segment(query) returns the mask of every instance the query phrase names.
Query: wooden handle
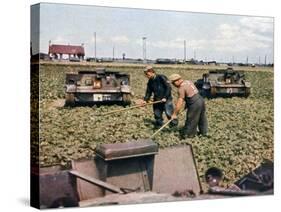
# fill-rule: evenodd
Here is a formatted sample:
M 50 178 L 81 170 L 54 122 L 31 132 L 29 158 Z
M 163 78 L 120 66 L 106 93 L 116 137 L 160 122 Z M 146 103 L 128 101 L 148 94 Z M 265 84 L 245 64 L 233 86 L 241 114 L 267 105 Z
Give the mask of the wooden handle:
M 161 100 L 158 101 L 150 102 L 143 105 L 137 105 L 121 109 L 111 111 L 106 113 L 100 114 L 100 116 L 103 116 L 115 113 L 124 111 L 136 108 L 144 107 L 145 106 L 154 104 L 159 103 L 160 103 L 163 101 Z
M 117 193 L 124 194 L 124 192 L 118 187 L 108 183 L 92 177 L 78 172 L 79 171 L 72 170 L 70 171 L 69 172 L 69 173 L 88 182 L 94 184 L 103 188 L 112 192 Z
M 156 131 L 151 137 L 152 138 L 157 134 L 169 124 L 173 119 L 170 119 L 170 120 L 166 122 L 163 126 Z
M 169 124 L 173 119 L 168 120 L 161 128 L 160 128 L 149 138 L 152 138 L 157 134 Z M 185 110 L 181 110 L 183 111 L 180 111 L 178 115 L 179 115 Z

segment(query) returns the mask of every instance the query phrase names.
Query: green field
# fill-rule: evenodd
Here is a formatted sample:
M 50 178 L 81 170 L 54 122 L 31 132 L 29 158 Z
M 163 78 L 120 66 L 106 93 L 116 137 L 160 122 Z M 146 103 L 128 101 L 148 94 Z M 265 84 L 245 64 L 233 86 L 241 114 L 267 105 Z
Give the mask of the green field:
M 221 168 L 225 175 L 225 185 L 230 184 L 259 165 L 265 159 L 273 160 L 273 133 L 274 125 L 273 90 L 274 75 L 272 69 L 261 69 L 257 68 L 248 68 L 245 73 L 247 79 L 252 85 L 252 93 L 249 98 L 221 98 L 206 100 L 208 122 L 210 138 L 198 137 L 191 139 L 181 140 L 179 136 L 179 130 L 167 128 L 160 132 L 154 139 L 162 148 L 179 144 L 192 144 L 201 180 L 207 168 L 214 166 Z M 97 115 L 123 107 L 119 105 L 95 107 L 83 107 L 67 108 L 61 107 L 56 103 L 61 102 L 64 97 L 64 82 L 66 73 L 92 69 L 94 66 L 76 64 L 72 65 L 65 64 L 61 65 L 44 63 L 40 67 L 40 166 L 47 166 L 57 164 L 66 165 L 70 160 L 88 157 L 93 155 L 97 144 L 106 143 L 124 142 L 131 139 L 148 138 L 155 132 L 151 123 L 153 115 L 151 106 L 141 109 L 136 109 L 103 117 Z M 143 65 L 119 65 L 115 67 L 112 63 L 110 69 L 129 73 L 131 77 L 131 85 L 135 94 L 133 101 L 143 97 L 145 91 L 147 79 L 143 76 Z M 159 73 L 167 75 L 174 73 L 180 73 L 185 79 L 198 80 L 211 67 L 189 66 L 177 65 L 179 66 L 156 66 L 155 70 Z M 178 117 L 180 118 L 179 129 L 184 125 L 185 113 Z M 175 97 L 177 90 L 172 90 Z

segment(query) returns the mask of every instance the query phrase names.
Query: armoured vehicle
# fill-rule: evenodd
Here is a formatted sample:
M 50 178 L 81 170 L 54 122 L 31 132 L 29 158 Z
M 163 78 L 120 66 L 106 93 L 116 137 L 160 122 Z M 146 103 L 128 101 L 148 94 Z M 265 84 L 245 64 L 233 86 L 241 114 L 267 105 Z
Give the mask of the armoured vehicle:
M 208 73 L 203 74 L 203 77 L 195 82 L 195 84 L 203 96 L 211 97 L 222 96 L 228 97 L 235 96 L 241 96 L 248 97 L 250 94 L 251 90 L 251 86 L 250 82 L 246 81 L 243 72 L 234 71 L 232 68 L 228 68 L 225 70 L 213 70 Z
M 158 64 L 176 64 L 176 61 L 171 59 L 165 58 L 160 58 L 156 59 L 155 63 Z
M 32 169 L 33 182 L 39 182 L 39 186 L 35 192 L 39 193 L 33 197 L 36 199 L 40 195 L 40 202 L 37 202 L 37 207 L 44 208 L 71 207 L 78 206 L 83 207 L 92 206 L 160 202 L 205 199 L 223 198 L 233 196 L 245 196 L 273 194 L 273 162 L 269 161 L 265 161 L 262 165 L 244 176 L 227 188 L 222 187 L 220 182 L 223 180 L 223 171 L 215 167 L 209 168 L 205 174 L 206 181 L 209 185 L 208 191 L 204 192 L 200 180 L 191 145 L 181 145 L 160 149 L 156 143 L 150 139 L 139 139 L 137 140 L 131 140 L 123 143 L 105 144 L 98 145 L 92 158 L 86 158 L 77 160 L 73 160 L 67 169 L 62 169 L 58 166 L 40 168 L 40 173 L 38 168 Z
M 98 145 L 92 158 L 82 158 L 78 160 L 74 160 L 64 169 L 58 166 L 40 168 L 40 172 L 35 168 L 33 174 L 34 180 L 38 179 L 39 181 L 40 202 L 38 207 L 43 208 L 70 207 L 77 206 L 83 207 L 96 205 L 118 204 L 124 204 L 158 202 L 175 201 L 191 199 L 198 196 L 202 193 L 202 189 L 197 170 L 191 145 L 184 145 L 172 147 L 164 149 L 159 149 L 157 143 L 150 139 L 140 139 L 110 144 L 104 144 Z
M 127 105 L 131 103 L 131 94 L 132 94 L 130 86 L 130 77 L 128 74 L 112 71 L 107 70 L 103 68 L 100 68 L 93 71 L 80 71 L 76 74 L 66 74 L 66 93 L 65 106 L 73 106 L 77 103 L 100 103 L 119 102 Z
M 76 57 L 70 57 L 69 60 L 71 62 L 80 62 L 80 59 Z

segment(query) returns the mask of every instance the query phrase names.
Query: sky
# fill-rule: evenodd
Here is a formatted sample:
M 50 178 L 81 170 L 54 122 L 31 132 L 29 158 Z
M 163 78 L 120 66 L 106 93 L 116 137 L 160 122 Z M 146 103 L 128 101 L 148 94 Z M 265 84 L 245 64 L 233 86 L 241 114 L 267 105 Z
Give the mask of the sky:
M 50 40 L 52 44 L 62 44 L 79 45 L 84 44 L 86 57 L 94 57 L 94 33 L 96 33 L 96 53 L 97 57 L 113 57 L 113 48 L 115 58 L 121 58 L 124 52 L 127 58 L 143 58 L 143 37 L 146 37 L 146 59 L 169 58 L 184 59 L 184 41 L 186 41 L 186 55 L 187 59 L 207 60 L 208 61 L 215 60 L 219 62 L 244 62 L 255 63 L 273 63 L 274 22 L 274 18 L 270 17 L 262 17 L 200 13 L 169 11 L 120 8 L 91 6 L 86 6 L 44 3 L 40 5 L 40 14 L 32 13 L 31 20 L 31 25 L 40 23 L 40 30 L 32 26 L 31 37 L 32 43 L 36 44 L 36 33 L 40 32 L 40 39 L 37 43 L 40 43 L 40 52 L 47 53 Z M 34 48 L 34 52 L 39 51 L 38 49 Z M 35 11 L 34 7 L 31 11 Z

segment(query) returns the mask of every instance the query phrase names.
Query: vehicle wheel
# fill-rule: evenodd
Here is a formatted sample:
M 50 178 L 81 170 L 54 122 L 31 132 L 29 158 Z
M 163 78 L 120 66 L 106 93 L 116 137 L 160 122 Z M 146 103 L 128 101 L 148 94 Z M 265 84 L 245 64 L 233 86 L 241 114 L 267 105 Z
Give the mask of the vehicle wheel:
M 249 97 L 249 96 L 251 92 L 250 93 L 250 88 L 246 88 L 245 91 L 245 96 L 246 98 Z
M 215 97 L 216 95 L 216 88 L 215 87 L 211 87 L 210 90 L 210 97 Z
M 200 95 L 205 98 L 206 96 L 207 98 L 210 97 L 210 90 L 200 89 L 202 90 L 199 90 Z
M 75 101 L 74 94 L 72 93 L 67 93 L 65 97 L 65 106 L 67 107 L 71 107 L 75 106 Z
M 123 104 L 124 106 L 132 104 L 131 103 L 131 95 L 129 94 L 123 94 L 122 98 L 123 100 Z

